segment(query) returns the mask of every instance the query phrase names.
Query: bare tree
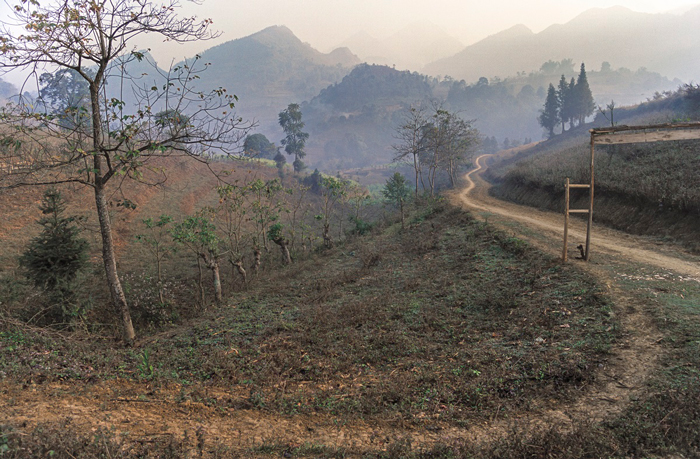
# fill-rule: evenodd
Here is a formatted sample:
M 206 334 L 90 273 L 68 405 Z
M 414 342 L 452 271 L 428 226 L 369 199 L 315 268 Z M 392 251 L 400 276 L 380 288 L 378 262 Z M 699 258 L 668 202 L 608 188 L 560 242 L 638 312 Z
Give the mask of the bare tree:
M 419 105 L 417 106 L 411 106 L 404 114 L 400 126 L 396 129 L 395 138 L 399 143 L 392 145 L 395 152 L 394 161 L 402 161 L 408 158 L 412 159 L 415 173 L 415 196 L 418 197 L 418 192 L 419 178 L 422 183 L 422 176 L 421 163 L 419 157 L 425 146 L 425 142 L 424 138 L 426 133 L 425 127 L 428 122 L 424 106 Z M 425 189 L 424 183 L 422 188 Z
M 428 166 L 428 177 L 431 195 L 434 193 L 436 185 L 436 175 L 438 170 L 444 170 L 448 174 L 451 186 L 455 186 L 458 167 L 468 161 L 480 143 L 480 135 L 478 130 L 472 126 L 474 120 L 464 121 L 458 114 L 444 109 L 440 103 L 434 103 L 432 115 L 424 126 L 424 148 L 419 155 L 419 159 Z
M 125 183 L 126 178 L 145 180 L 143 172 L 147 163 L 155 158 L 175 153 L 201 158 L 204 153 L 212 149 L 228 150 L 238 143 L 245 131 L 242 121 L 233 114 L 235 96 L 220 88 L 210 92 L 199 92 L 192 86 L 203 67 L 195 60 L 169 70 L 157 72 L 152 80 L 129 73 L 130 64 L 148 60 L 143 53 L 127 49 L 133 40 L 146 34 L 159 34 L 168 40 L 183 42 L 211 38 L 210 20 L 198 21 L 194 18 L 181 18 L 175 13 L 180 3 L 176 0 L 167 0 L 162 4 L 154 4 L 147 0 L 52 0 L 42 5 L 36 0 L 21 0 L 14 8 L 10 19 L 0 25 L 0 70 L 6 72 L 18 69 L 29 70 L 38 86 L 37 76 L 47 71 L 71 69 L 84 80 L 89 90 L 89 102 L 85 108 L 89 121 L 68 126 L 54 113 L 37 111 L 37 107 L 22 100 L 6 108 L 0 117 L 0 144 L 7 146 L 4 155 L 23 166 L 0 178 L 0 187 L 68 183 L 83 185 L 93 190 L 102 239 L 104 268 L 112 299 L 121 317 L 124 339 L 130 343 L 135 337 L 129 310 L 118 274 L 107 197 Z
M 474 153 L 481 143 L 479 131 L 473 127 L 473 120 L 465 120 L 455 113 L 447 113 L 444 118 L 444 132 L 446 139 L 441 157 L 441 164 L 448 174 L 450 179 L 451 186 L 455 188 L 456 182 L 456 176 L 459 166 L 464 164 L 471 160 Z

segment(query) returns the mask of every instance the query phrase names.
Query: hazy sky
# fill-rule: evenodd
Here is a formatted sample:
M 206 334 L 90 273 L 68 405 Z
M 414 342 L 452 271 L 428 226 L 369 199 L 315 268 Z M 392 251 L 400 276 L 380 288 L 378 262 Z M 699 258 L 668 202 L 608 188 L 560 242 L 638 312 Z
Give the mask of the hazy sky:
M 151 48 L 157 60 L 166 66 L 171 59 L 178 61 L 219 43 L 249 35 L 271 25 L 286 25 L 301 39 L 322 51 L 329 51 L 355 33 L 364 31 L 380 38 L 391 34 L 412 23 L 419 21 L 430 21 L 467 45 L 519 23 L 524 24 L 537 33 L 552 24 L 567 22 L 585 10 L 595 7 L 606 7 L 621 5 L 640 12 L 659 13 L 698 3 L 697 0 L 442 0 L 309 0 L 204 0 L 200 6 L 183 0 L 181 14 L 213 19 L 215 29 L 223 33 L 216 41 L 183 45 L 155 41 L 134 44 L 140 48 Z M 7 17 L 9 6 L 0 2 L 0 14 Z M 19 0 L 0 0 L 14 5 Z
M 467 45 L 519 23 L 525 24 L 535 32 L 539 32 L 551 24 L 567 22 L 585 10 L 595 7 L 606 7 L 621 5 L 640 12 L 659 13 L 694 4 L 699 4 L 697 0 L 467 0 L 234 0 L 205 0 L 199 7 L 183 2 L 183 10 L 201 17 L 213 18 L 215 28 L 224 33 L 217 43 L 249 35 L 270 25 L 286 25 L 301 39 L 322 51 L 328 51 L 353 34 L 363 30 L 377 37 L 387 36 L 416 21 L 430 21 Z M 166 52 L 171 57 L 181 57 L 182 50 L 174 47 Z M 151 46 L 156 50 L 160 53 L 161 47 Z

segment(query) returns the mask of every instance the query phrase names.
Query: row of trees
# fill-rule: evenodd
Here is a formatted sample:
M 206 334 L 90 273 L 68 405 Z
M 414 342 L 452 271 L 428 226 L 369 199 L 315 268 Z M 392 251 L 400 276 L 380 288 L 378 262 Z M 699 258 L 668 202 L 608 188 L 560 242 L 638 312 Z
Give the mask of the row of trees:
M 538 119 L 541 126 L 547 130 L 550 138 L 554 136 L 556 127 L 561 125 L 562 132 L 566 132 L 567 122 L 572 129 L 575 125 L 582 125 L 587 117 L 594 113 L 596 107 L 588 81 L 584 64 L 582 63 L 577 80 L 572 77 L 569 83 L 563 74 L 556 89 L 550 82 L 544 106 Z
M 251 275 L 256 275 L 262 268 L 267 255 L 275 245 L 279 248 L 282 265 L 291 264 L 296 257 L 321 245 L 326 248 L 333 247 L 335 239 L 331 229 L 338 228 L 338 238 L 344 233 L 343 224 L 349 217 L 354 221 L 361 221 L 364 206 L 370 198 L 366 190 L 351 182 L 315 172 L 304 178 L 299 177 L 285 184 L 278 178 L 267 180 L 253 177 L 219 185 L 216 189 L 218 200 L 216 205 L 203 207 L 193 214 L 179 221 L 167 215 L 144 220 L 145 231 L 137 237 L 151 252 L 159 287 L 158 297 L 160 302 L 164 301 L 162 289 L 164 282 L 162 271 L 163 260 L 170 256 L 173 242 L 185 246 L 195 259 L 198 271 L 199 302 L 205 304 L 203 272 L 207 268 L 211 272 L 215 301 L 222 301 L 222 287 L 221 268 L 224 263 L 230 265 L 233 283 L 247 287 Z M 316 186 L 303 183 L 318 180 Z
M 415 175 L 415 195 L 419 194 L 419 185 L 424 190 L 429 190 L 431 197 L 436 190 L 436 175 L 438 171 L 446 172 L 453 187 L 456 182 L 456 175 L 461 165 L 467 164 L 481 143 L 479 131 L 473 125 L 473 120 L 464 120 L 456 113 L 446 110 L 438 103 L 433 103 L 428 107 L 424 105 L 411 106 L 405 113 L 402 122 L 396 131 L 397 144 L 393 145 L 395 152 L 395 161 L 408 161 L 413 164 Z
M 280 178 L 266 179 L 247 176 L 243 180 L 217 186 L 215 204 L 200 208 L 193 214 L 182 217 L 164 214 L 157 217 L 144 219 L 136 240 L 142 244 L 147 262 L 154 268 L 143 273 L 146 277 L 155 280 L 145 292 L 137 293 L 140 300 L 139 316 L 144 317 L 144 311 L 167 311 L 177 300 L 166 293 L 166 285 L 171 284 L 174 269 L 183 275 L 182 257 L 189 253 L 196 266 L 197 303 L 206 304 L 204 273 L 210 271 L 215 302 L 221 302 L 223 298 L 222 287 L 226 280 L 222 274 L 224 265 L 230 266 L 230 285 L 246 288 L 251 279 L 270 261 L 272 247 L 278 247 L 283 265 L 292 263 L 295 258 L 319 246 L 330 248 L 349 228 L 343 228 L 343 221 L 352 220 L 358 226 L 364 222 L 363 210 L 369 199 L 368 191 L 351 182 L 315 172 L 304 179 L 308 182 L 316 180 L 315 192 L 300 179 L 288 180 L 286 186 Z M 79 272 L 88 266 L 88 242 L 80 236 L 80 228 L 75 224 L 80 218 L 64 215 L 66 205 L 60 193 L 53 188 L 46 191 L 40 209 L 43 215 L 38 223 L 42 228 L 41 234 L 31 240 L 19 262 L 29 280 L 43 293 L 46 301 L 34 318 L 45 323 L 73 324 L 83 316 L 84 297 L 89 294 L 76 295 L 76 283 Z

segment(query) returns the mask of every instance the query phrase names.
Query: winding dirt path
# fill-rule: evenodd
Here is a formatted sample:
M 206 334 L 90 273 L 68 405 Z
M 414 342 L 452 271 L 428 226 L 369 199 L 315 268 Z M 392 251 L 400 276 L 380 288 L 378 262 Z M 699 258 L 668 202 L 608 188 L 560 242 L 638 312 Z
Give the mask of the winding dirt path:
M 551 241 L 535 242 L 538 247 L 552 254 L 560 254 L 563 247 L 563 215 L 544 211 L 499 200 L 489 195 L 488 191 L 490 186 L 481 176 L 486 168 L 484 164 L 489 155 L 482 155 L 475 159 L 476 168 L 465 175 L 466 187 L 452 195 L 455 203 L 474 211 L 497 215 L 511 221 L 516 221 L 551 238 Z M 700 257 L 691 256 L 671 247 L 657 245 L 646 238 L 631 235 L 594 224 L 592 231 L 591 250 L 592 261 L 601 253 L 632 262 L 646 264 L 700 279 Z M 570 255 L 574 255 L 573 247 L 585 240 L 586 229 L 585 222 L 573 217 L 570 221 L 569 237 L 571 242 L 569 247 Z

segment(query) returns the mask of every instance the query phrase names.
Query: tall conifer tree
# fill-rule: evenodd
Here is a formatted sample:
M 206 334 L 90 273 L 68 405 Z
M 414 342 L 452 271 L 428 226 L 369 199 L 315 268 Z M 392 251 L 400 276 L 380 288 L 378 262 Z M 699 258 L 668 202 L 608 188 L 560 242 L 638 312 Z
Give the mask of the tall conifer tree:
M 554 136 L 554 129 L 559 123 L 559 101 L 557 96 L 557 92 L 553 85 L 550 83 L 544 107 L 539 116 L 538 121 L 542 127 L 548 130 L 549 139 Z
M 566 131 L 566 123 L 570 121 L 571 115 L 571 98 L 569 85 L 564 74 L 562 75 L 558 85 L 558 89 L 557 93 L 559 106 L 559 120 L 562 126 L 562 133 Z
M 582 63 L 579 76 L 575 86 L 574 94 L 575 100 L 576 115 L 578 118 L 578 124 L 581 125 L 585 122 L 586 117 L 590 116 L 595 110 L 595 102 L 588 82 L 584 63 Z

